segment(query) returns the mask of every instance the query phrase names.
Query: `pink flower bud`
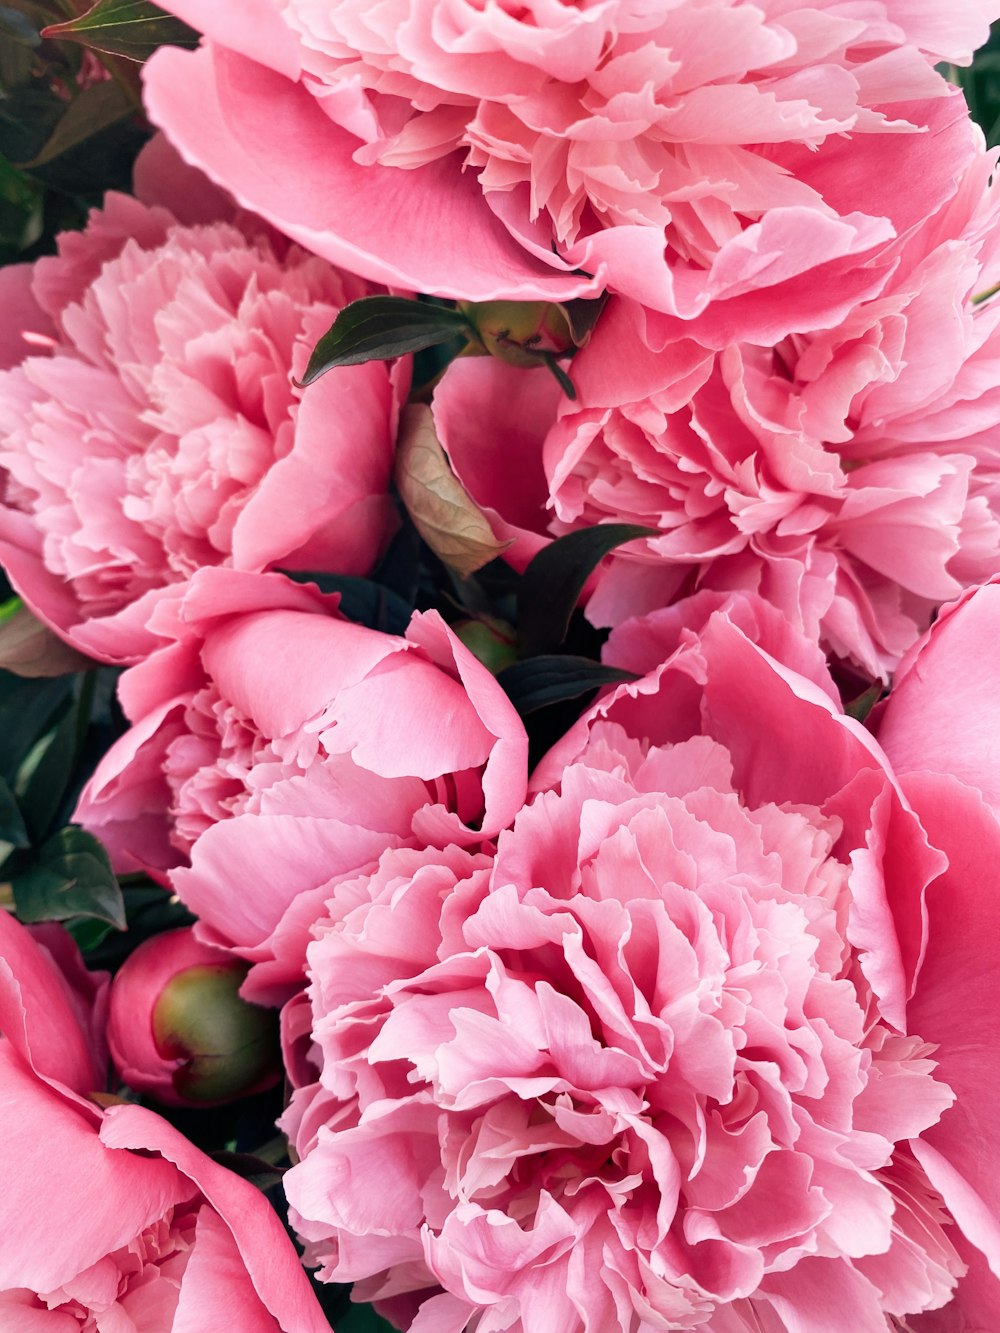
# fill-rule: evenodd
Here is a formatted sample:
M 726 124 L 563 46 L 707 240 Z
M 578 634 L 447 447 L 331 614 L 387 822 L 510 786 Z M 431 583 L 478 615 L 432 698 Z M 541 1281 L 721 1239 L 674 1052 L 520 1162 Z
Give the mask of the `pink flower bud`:
M 249 968 L 224 951 L 199 942 L 189 927 L 157 935 L 140 945 L 121 968 L 112 982 L 108 1036 L 111 1055 L 124 1083 L 169 1105 L 212 1106 L 273 1086 L 280 1076 L 277 1015 L 244 1001 L 238 993 Z

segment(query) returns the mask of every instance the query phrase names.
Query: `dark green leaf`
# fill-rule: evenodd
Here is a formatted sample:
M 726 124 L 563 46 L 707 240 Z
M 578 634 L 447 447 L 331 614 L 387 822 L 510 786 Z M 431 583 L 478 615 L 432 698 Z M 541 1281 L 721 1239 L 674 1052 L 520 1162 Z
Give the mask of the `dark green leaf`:
M 518 631 L 522 654 L 527 657 L 557 649 L 565 638 L 570 619 L 589 576 L 605 556 L 617 546 L 640 537 L 659 535 L 655 529 L 626 524 L 603 524 L 570 533 L 554 541 L 535 556 L 526 569 L 519 591 Z
M 337 593 L 341 594 L 340 609 L 347 618 L 355 622 L 386 633 L 400 635 L 404 634 L 412 615 L 413 607 L 395 592 L 371 580 L 359 577 L 285 570 L 286 576 L 299 583 L 313 583 L 324 593 Z
M 97 202 L 100 195 L 110 189 L 129 191 L 133 162 L 149 136 L 135 115 L 123 117 L 94 131 L 74 146 L 56 157 L 32 168 L 32 176 L 48 187 L 50 199 L 68 195 Z M 40 151 L 45 145 L 40 143 L 35 151 Z
M 0 264 L 14 262 L 25 249 L 37 241 L 43 229 L 43 192 L 40 186 L 15 169 L 4 157 L 0 155 Z
M 93 918 L 84 918 L 80 917 L 70 922 L 67 927 L 81 952 L 85 954 L 89 954 L 102 945 L 110 934 L 116 933 L 114 925 L 109 922 Z
M 337 1333 L 395 1333 L 394 1326 L 385 1321 L 370 1305 L 352 1304 L 344 1315 L 340 1316 L 337 1321 Z
M 637 679 L 634 673 L 604 665 L 591 659 L 569 655 L 547 654 L 516 663 L 497 674 L 497 679 L 521 716 L 525 716 L 541 708 L 577 697 L 601 686 Z
M 33 841 L 40 842 L 50 830 L 72 776 L 78 741 L 78 709 L 75 702 L 51 733 L 42 739 L 30 753 L 18 773 L 14 787 Z
M 199 35 L 192 28 L 145 0 L 98 0 L 91 9 L 79 17 L 45 28 L 41 34 L 45 37 L 78 42 L 93 49 L 139 62 L 146 60 L 161 45 L 175 45 L 192 49 L 199 44 Z
M 53 920 L 64 921 L 79 917 L 96 918 L 124 931 L 126 923 L 122 895 L 105 850 L 96 838 L 81 828 L 70 826 L 61 830 L 40 848 L 36 864 L 28 870 L 14 876 L 11 880 L 17 914 L 23 922 L 30 923 Z
M 285 1170 L 253 1154 L 222 1150 L 211 1153 L 212 1159 L 264 1192 L 280 1184 Z
M 113 80 L 90 85 L 69 103 L 65 113 L 46 142 L 32 160 L 22 165 L 28 169 L 44 165 L 133 113 L 135 109 L 130 96 Z
M 11 783 L 30 749 L 52 726 L 60 709 L 64 707 L 73 689 L 74 677 L 24 679 L 0 670 L 0 775 Z
M 35 60 L 31 47 L 26 42 L 14 39 L 5 32 L 0 29 L 0 98 L 8 100 L 14 91 L 24 86 L 30 79 Z
M 844 710 L 847 715 L 863 723 L 884 692 L 884 685 L 882 681 L 875 681 L 868 688 L 844 705 Z
M 30 846 L 30 840 L 17 802 L 7 783 L 0 777 L 0 840 L 20 849 Z
M 33 157 L 52 132 L 65 110 L 65 102 L 58 98 L 38 79 L 12 86 L 7 82 L 12 73 L 7 57 L 11 50 L 24 52 L 30 58 L 26 48 L 9 46 L 5 52 L 4 44 L 0 42 L 0 151 L 9 163 L 16 165 Z
M 449 341 L 461 333 L 471 333 L 471 325 L 463 314 L 450 308 L 397 297 L 372 296 L 352 302 L 340 312 L 329 331 L 318 341 L 310 359 L 302 383 L 307 386 L 333 367 L 359 364 L 373 360 L 382 360 L 419 351 Z
M 585 346 L 607 301 L 607 292 L 595 299 L 585 298 L 575 298 L 561 304 L 574 343 L 579 347 Z

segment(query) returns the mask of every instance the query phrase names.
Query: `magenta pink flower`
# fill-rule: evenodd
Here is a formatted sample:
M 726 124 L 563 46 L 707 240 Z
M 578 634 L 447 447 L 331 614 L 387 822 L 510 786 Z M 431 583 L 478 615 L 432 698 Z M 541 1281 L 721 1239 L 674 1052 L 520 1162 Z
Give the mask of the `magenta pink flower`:
M 387 495 L 400 386 L 382 363 L 337 370 L 303 396 L 291 382 L 341 306 L 369 290 L 366 285 L 274 237 L 258 219 L 181 225 L 164 209 L 112 194 L 83 232 L 63 235 L 58 256 L 6 271 L 3 359 L 10 368 L 0 373 L 1 560 L 35 613 L 78 647 L 105 660 L 135 661 L 156 646 L 146 622 L 157 599 L 202 566 L 221 564 L 252 570 L 280 566 L 365 574 L 387 541 L 396 520 Z M 178 210 L 220 205 L 217 191 L 201 178 L 202 198 L 177 191 Z
M 168 7 L 207 35 L 199 52 L 159 51 L 146 72 L 146 106 L 187 157 L 306 246 L 379 280 L 471 299 L 582 295 L 607 285 L 673 317 L 696 320 L 711 304 L 738 305 L 745 318 L 778 319 L 785 297 L 812 281 L 811 310 L 820 325 L 845 300 L 876 289 L 886 272 L 879 249 L 924 210 L 950 172 L 949 151 L 937 132 L 968 113 L 932 68 L 944 55 L 965 62 L 987 33 L 990 5 L 970 0 L 951 8 L 946 26 L 930 0 L 913 5 L 877 0 L 845 10 L 828 0 L 750 5 L 736 0 L 640 5 L 614 0 L 573 5 L 537 0 L 526 5 L 400 0 L 381 5 L 307 0 L 255 0 L 252 15 L 236 0 L 171 0 Z M 846 135 L 854 163 L 844 188 L 830 195 L 826 176 L 841 159 Z
M 493 521 L 498 536 L 515 539 L 510 558 L 523 564 L 545 534 L 606 522 L 632 522 L 659 532 L 616 553 L 600 574 L 586 613 L 598 625 L 614 625 L 701 586 L 759 591 L 832 653 L 886 678 L 928 623 L 935 607 L 992 574 L 1000 557 L 997 431 L 1000 407 L 995 367 L 1000 345 L 1000 303 L 974 299 L 989 291 L 1000 268 L 999 194 L 988 186 L 993 156 L 979 149 L 966 160 L 951 200 L 912 231 L 890 280 L 877 298 L 861 302 L 829 329 L 788 335 L 772 347 L 740 342 L 713 354 L 684 338 L 652 353 L 644 343 L 642 309 L 621 299 L 611 301 L 590 343 L 571 364 L 580 400 L 538 403 L 527 431 L 510 370 L 489 363 L 457 362 L 434 394 L 438 430 L 457 472 Z M 517 468 L 504 466 L 512 437 L 519 460 Z
M 119 1105 L 103 1111 L 90 1094 L 104 1092 L 106 1059 L 101 1040 L 107 977 L 87 974 L 69 937 L 59 928 L 47 928 L 34 938 L 5 912 L 0 912 L 0 1159 L 4 1183 L 0 1198 L 0 1326 L 18 1333 L 72 1333 L 76 1330 L 172 1333 L 232 1325 L 250 1333 L 323 1333 L 328 1327 L 280 1222 L 262 1193 L 205 1156 L 168 1123 L 143 1107 Z
M 286 1010 L 287 1065 L 299 1087 L 284 1122 L 301 1157 L 285 1181 L 296 1225 L 329 1280 L 348 1280 L 409 1333 L 651 1333 L 653 1329 L 710 1329 L 711 1333 L 881 1333 L 996 1310 L 1000 1284 L 983 1269 L 997 1230 L 995 1193 L 983 1194 L 977 1212 L 947 1174 L 957 1157 L 950 1075 L 962 1062 L 963 1015 L 949 1011 L 945 957 L 953 975 L 968 976 L 965 1002 L 983 1004 L 996 973 L 996 936 L 960 940 L 940 917 L 957 888 L 903 797 L 880 749 L 816 681 L 814 649 L 793 648 L 809 676 L 779 663 L 780 651 L 795 638 L 780 617 L 737 600 L 718 607 L 700 627 L 675 625 L 675 650 L 652 674 L 620 688 L 589 712 L 541 766 L 535 799 L 500 836 L 494 856 L 388 850 L 375 871 L 320 921 L 309 949 L 310 990 Z M 960 1080 L 968 1116 L 988 1135 L 976 1150 L 984 1162 L 997 1150 L 988 1081 Z M 985 853 L 969 851 L 985 878 L 958 889 L 968 902 L 994 894 L 999 824 Z M 973 1303 L 976 1281 L 993 1305 Z
M 142 867 L 170 883 L 199 918 L 198 934 L 256 964 L 242 993 L 256 1002 L 278 1003 L 300 984 L 309 927 L 338 882 L 373 867 L 386 847 L 476 844 L 507 826 L 524 800 L 527 776 L 527 739 L 522 722 L 493 676 L 463 647 L 436 613 L 415 614 L 404 638 L 372 631 L 332 614 L 332 600 L 282 577 L 208 568 L 195 575 L 183 596 L 153 626 L 176 640 L 122 677 L 120 697 L 134 725 L 104 756 L 82 796 L 75 818 L 103 839 L 119 869 Z

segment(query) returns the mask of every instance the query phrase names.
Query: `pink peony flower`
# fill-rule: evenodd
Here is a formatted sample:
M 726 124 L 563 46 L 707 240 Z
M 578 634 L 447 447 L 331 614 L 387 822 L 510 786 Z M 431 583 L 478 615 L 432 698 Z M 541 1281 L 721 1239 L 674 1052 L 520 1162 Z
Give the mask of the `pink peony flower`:
M 383 634 L 331 615 L 330 599 L 281 577 L 208 568 L 193 578 L 169 627 L 164 614 L 154 625 L 177 640 L 122 677 L 120 698 L 134 725 L 105 755 L 84 792 L 74 818 L 102 838 L 119 869 L 142 867 L 170 883 L 199 918 L 199 937 L 232 950 L 255 965 L 242 993 L 254 1002 L 277 1003 L 300 984 L 309 926 L 338 882 L 374 865 L 386 847 L 479 843 L 506 827 L 524 800 L 528 744 L 522 723 L 501 688 L 434 612 L 415 615 L 404 638 Z
M 147 68 L 146 106 L 187 157 L 306 246 L 381 281 L 469 299 L 574 296 L 608 285 L 682 321 L 696 319 L 717 302 L 774 319 L 786 295 L 811 281 L 818 327 L 842 301 L 878 287 L 888 262 L 878 250 L 923 211 L 951 171 L 946 144 L 920 131 L 968 116 L 963 102 L 932 69 L 943 56 L 967 62 L 997 9 L 984 0 L 966 0 L 943 17 L 934 5 L 881 0 L 850 7 L 817 0 L 801 5 L 714 0 L 637 5 L 618 0 L 572 5 L 535 0 L 526 5 L 399 0 L 380 6 L 312 0 L 256 0 L 251 14 L 231 0 L 171 0 L 167 7 L 207 34 L 202 51 L 161 50 Z M 825 178 L 846 149 L 852 182 L 830 199 Z
M 33 610 L 74 645 L 103 660 L 136 661 L 157 644 L 146 624 L 154 604 L 201 566 L 223 564 L 253 571 L 278 566 L 365 574 L 384 547 L 395 521 L 388 489 L 403 362 L 392 376 L 382 363 L 335 370 L 304 396 L 291 383 L 341 306 L 370 290 L 364 283 L 283 242 L 253 218 L 204 221 L 224 203 L 212 185 L 170 163 L 159 144 L 179 208 L 203 224 L 183 225 L 164 209 L 112 194 L 82 232 L 62 235 L 59 255 L 6 271 L 0 296 L 7 295 L 0 372 L 0 560 Z
M 850 659 L 872 675 L 888 676 L 943 602 L 994 573 L 1000 554 L 997 358 L 1000 354 L 1000 302 L 975 300 L 990 288 L 1000 267 L 1000 192 L 988 186 L 994 156 L 980 149 L 968 161 L 952 199 L 914 230 L 886 287 L 877 298 L 861 302 L 831 328 L 785 337 L 772 348 L 739 342 L 714 355 L 683 339 L 654 354 L 644 344 L 642 312 L 630 302 L 613 301 L 571 369 L 581 397 L 536 413 L 529 462 L 514 470 L 505 467 L 513 408 L 495 410 L 512 374 L 488 363 L 457 362 L 434 394 L 438 430 L 457 472 L 492 520 L 499 537 L 515 536 L 514 561 L 533 555 L 544 529 L 556 534 L 603 522 L 633 522 L 659 530 L 659 535 L 623 548 L 603 568 L 586 612 L 597 625 L 614 625 L 701 586 L 759 591 L 833 654 Z
M 5 1186 L 0 1194 L 0 1327 L 23 1333 L 71 1333 L 76 1329 L 152 1333 L 190 1333 L 231 1325 L 249 1333 L 325 1333 L 328 1327 L 280 1222 L 261 1192 L 206 1157 L 170 1125 L 143 1107 L 120 1105 L 102 1111 L 90 1094 L 103 1092 L 106 1060 L 100 1045 L 100 1008 L 94 1005 L 106 991 L 107 977 L 88 977 L 69 937 L 52 927 L 41 934 L 44 947 L 6 913 L 0 912 L 0 1161 Z
M 950 1005 L 954 995 L 983 1006 L 977 1037 L 996 1014 L 997 935 L 949 927 L 950 901 L 996 900 L 997 839 L 966 852 L 973 875 L 956 885 L 871 737 L 831 702 L 832 682 L 817 683 L 816 656 L 771 609 L 734 599 L 673 625 L 674 651 L 649 674 L 597 703 L 539 767 L 535 795 L 487 856 L 452 847 L 444 857 L 393 849 L 316 928 L 308 953 L 311 988 L 285 1010 L 287 1065 L 298 1087 L 284 1122 L 302 1159 L 285 1178 L 294 1222 L 326 1279 L 359 1281 L 359 1292 L 409 1333 L 537 1333 L 633 1333 L 696 1328 L 718 1333 L 884 1333 L 889 1329 L 986 1328 L 984 1312 L 1000 1308 L 994 1243 L 1000 1211 L 991 1185 L 975 1205 L 948 1170 L 995 1161 L 998 1134 L 987 1061 L 997 1055 L 994 1031 L 974 1058 L 963 1045 L 967 1011 Z M 985 1136 L 958 1156 L 957 1137 L 971 1121 Z M 783 645 L 810 675 L 780 663 Z M 641 656 L 641 629 L 634 628 L 631 655 Z

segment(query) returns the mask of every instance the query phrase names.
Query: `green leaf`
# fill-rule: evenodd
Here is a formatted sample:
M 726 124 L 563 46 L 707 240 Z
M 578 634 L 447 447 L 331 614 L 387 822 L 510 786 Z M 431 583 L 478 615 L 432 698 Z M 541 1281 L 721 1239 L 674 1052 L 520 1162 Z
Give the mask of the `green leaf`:
M 880 700 L 885 689 L 884 682 L 877 680 L 866 689 L 844 705 L 844 710 L 847 715 L 860 722 L 864 722 L 875 705 Z
M 37 241 L 44 227 L 42 187 L 17 170 L 0 154 L 0 265 L 15 261 L 23 251 Z
M 36 743 L 18 772 L 14 787 L 33 841 L 38 842 L 49 832 L 71 778 L 77 750 L 79 709 L 75 700 L 55 729 Z
M 588 578 L 603 558 L 618 545 L 643 537 L 659 535 L 656 529 L 627 524 L 604 524 L 572 532 L 556 540 L 539 552 L 527 566 L 519 591 L 518 631 L 522 654 L 526 657 L 551 652 L 563 642 L 574 610 Z
M 394 1326 L 385 1321 L 370 1305 L 352 1304 L 346 1313 L 338 1318 L 336 1326 L 337 1333 L 395 1333 Z
M 8 784 L 0 777 L 0 840 L 18 848 L 30 847 L 30 841 L 21 812 L 15 797 Z
M 120 85 L 113 81 L 105 81 L 86 88 L 72 100 L 51 135 L 33 159 L 21 165 L 27 169 L 42 166 L 74 148 L 96 134 L 134 113 L 135 107 L 130 97 Z
M 544 707 L 580 696 L 596 688 L 639 678 L 634 673 L 605 665 L 588 658 L 569 655 L 545 654 L 519 662 L 499 672 L 496 678 L 522 717 Z
M 347 618 L 364 626 L 394 635 L 404 635 L 414 609 L 402 596 L 372 580 L 354 576 L 345 576 L 322 573 L 283 570 L 284 575 L 298 583 L 313 583 L 324 593 L 340 593 L 340 609 Z
M 0 98 L 8 99 L 16 89 L 22 88 L 30 79 L 35 60 L 32 50 L 27 44 L 13 40 L 4 33 L 0 33 Z
M 25 924 L 53 920 L 64 921 L 80 917 L 104 921 L 122 931 L 126 924 L 122 894 L 110 864 L 108 854 L 98 840 L 81 828 L 70 826 L 62 829 L 39 849 L 38 858 L 33 867 L 11 878 L 17 915 Z
M 73 689 L 74 678 L 69 676 L 47 679 L 23 679 L 5 672 L 0 672 L 0 774 L 12 783 L 23 761 L 38 739 L 50 729 Z
M 62 23 L 51 25 L 42 31 L 43 37 L 77 42 L 94 49 L 141 63 L 162 45 L 175 45 L 192 49 L 198 45 L 200 37 L 192 28 L 145 0 L 99 0 L 83 15 Z
M 99 920 L 95 918 L 77 918 L 68 923 L 67 929 L 75 941 L 82 954 L 88 954 L 100 947 L 107 937 L 115 931 L 114 925 L 106 921 Z
M 573 340 L 578 348 L 586 345 L 608 299 L 608 293 L 603 293 L 596 298 L 575 298 L 562 303 L 560 307 L 564 313 Z
M 253 1185 L 263 1193 L 280 1184 L 286 1169 L 273 1164 L 253 1154 L 226 1150 L 219 1150 L 211 1154 L 212 1159 L 227 1169 Z
M 446 342 L 462 334 L 472 335 L 472 328 L 466 316 L 454 309 L 398 297 L 373 296 L 361 298 L 351 303 L 340 312 L 330 329 L 316 344 L 301 383 L 308 386 L 331 368 L 360 364 L 373 360 L 383 360 L 423 350 Z

